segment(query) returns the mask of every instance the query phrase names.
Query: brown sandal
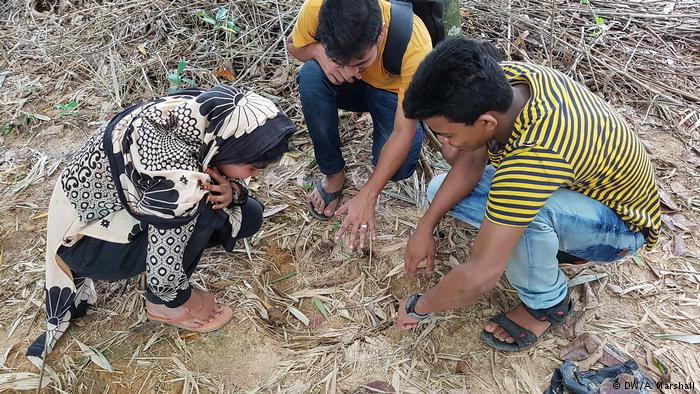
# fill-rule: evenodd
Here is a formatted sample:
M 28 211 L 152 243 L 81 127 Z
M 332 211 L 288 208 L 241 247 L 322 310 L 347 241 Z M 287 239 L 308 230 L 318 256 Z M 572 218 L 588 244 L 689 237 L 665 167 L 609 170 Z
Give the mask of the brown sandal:
M 218 330 L 231 321 L 233 317 L 233 312 L 231 308 L 225 305 L 215 302 L 214 295 L 195 288 L 191 291 L 208 300 L 221 309 L 218 314 L 214 319 L 204 320 L 197 318 L 196 314 L 187 307 L 183 305 L 183 309 L 187 312 L 181 318 L 173 319 L 154 314 L 146 310 L 146 315 L 149 320 L 160 322 L 190 331 L 201 333 L 206 333 Z M 200 324 L 198 327 L 192 327 L 191 323 Z

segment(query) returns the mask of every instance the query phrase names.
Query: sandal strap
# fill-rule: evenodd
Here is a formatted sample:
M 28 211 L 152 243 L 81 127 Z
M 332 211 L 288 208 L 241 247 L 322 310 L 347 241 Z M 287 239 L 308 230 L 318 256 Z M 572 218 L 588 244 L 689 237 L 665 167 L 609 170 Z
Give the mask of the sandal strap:
M 538 338 L 536 335 L 529 330 L 519 325 L 511 320 L 503 313 L 502 313 L 490 319 L 493 322 L 497 324 L 507 332 L 512 337 L 519 348 L 527 348 L 537 342 Z
M 340 198 L 342 194 L 342 190 L 334 192 L 330 192 L 326 191 L 321 182 L 317 182 L 315 187 L 317 191 L 322 199 L 324 203 L 324 207 L 329 205 L 332 202 Z
M 539 321 L 547 321 L 553 325 L 562 325 L 573 312 L 573 302 L 571 299 L 569 294 L 567 293 L 566 298 L 559 303 L 549 308 L 541 309 L 532 309 L 523 303 L 524 309 Z

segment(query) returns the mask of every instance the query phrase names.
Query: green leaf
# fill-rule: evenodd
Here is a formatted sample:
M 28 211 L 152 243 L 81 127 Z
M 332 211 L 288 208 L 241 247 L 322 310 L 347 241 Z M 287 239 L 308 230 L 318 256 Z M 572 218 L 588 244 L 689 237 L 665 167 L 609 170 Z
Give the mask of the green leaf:
M 182 60 L 178 62 L 177 70 L 176 71 L 177 75 L 182 75 L 184 72 L 187 66 L 187 62 L 186 60 Z
M 213 18 L 209 16 L 203 16 L 202 19 L 205 22 L 214 26 L 217 24 L 217 21 Z
M 605 20 L 601 17 L 597 16 L 595 18 L 595 22 L 597 26 L 603 25 L 605 24 Z
M 662 375 L 666 373 L 666 368 L 662 362 L 654 355 L 652 355 L 652 361 L 655 367 L 659 370 Z
M 189 78 L 181 78 L 182 82 L 186 83 L 191 87 L 195 87 L 197 86 L 194 80 Z
M 55 105 L 56 108 L 62 111 L 68 112 L 74 110 L 78 107 L 79 103 L 74 100 L 69 101 L 71 102 L 65 103 L 59 103 Z
M 224 22 L 227 18 L 228 13 L 228 9 L 224 7 L 219 7 L 216 12 L 216 16 L 215 17 L 218 22 Z
M 640 255 L 636 252 L 632 255 L 632 258 L 635 263 L 639 268 L 644 269 L 645 267 L 642 259 Z
M 233 21 L 228 21 L 226 25 L 226 26 L 228 29 L 236 34 L 240 33 L 241 29 L 240 27 L 236 25 Z
M 172 94 L 178 90 L 178 87 L 174 86 L 168 89 L 168 94 Z
M 590 0 L 580 0 L 580 4 L 583 5 L 588 5 L 590 4 Z
M 307 192 L 310 191 L 313 186 L 314 185 L 310 182 L 304 182 L 303 187 L 302 185 L 303 190 Z
M 167 78 L 171 83 L 175 85 L 179 85 L 181 82 L 181 78 L 179 75 L 172 73 L 170 74 L 168 74 Z
M 326 319 L 327 321 L 329 318 L 329 314 L 321 300 L 313 296 L 312 301 L 313 303 L 320 312 Z
M 269 285 L 275 284 L 290 278 L 296 275 L 298 273 L 295 271 L 293 271 L 280 277 L 274 280 L 270 281 Z

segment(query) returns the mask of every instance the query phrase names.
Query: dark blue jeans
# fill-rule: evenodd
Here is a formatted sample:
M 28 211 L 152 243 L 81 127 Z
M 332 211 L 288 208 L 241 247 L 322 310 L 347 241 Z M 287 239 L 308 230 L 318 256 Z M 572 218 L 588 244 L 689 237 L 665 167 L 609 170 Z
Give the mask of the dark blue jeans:
M 373 121 L 373 129 L 372 165 L 376 167 L 382 148 L 392 133 L 398 98 L 397 94 L 373 87 L 362 81 L 337 85 L 330 82 L 319 65 L 314 59 L 304 64 L 297 78 L 304 117 L 314 146 L 315 157 L 321 172 L 327 175 L 334 174 L 344 169 L 345 163 L 342 155 L 339 128 L 338 109 L 356 112 L 369 112 Z M 408 178 L 415 170 L 424 132 L 419 122 L 408 156 L 391 180 L 396 181 Z

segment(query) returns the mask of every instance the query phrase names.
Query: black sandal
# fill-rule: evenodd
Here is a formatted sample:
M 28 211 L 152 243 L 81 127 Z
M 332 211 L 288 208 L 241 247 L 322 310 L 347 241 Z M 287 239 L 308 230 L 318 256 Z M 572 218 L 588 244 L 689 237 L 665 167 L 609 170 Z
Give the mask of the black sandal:
M 534 345 L 540 339 L 536 335 L 527 329 L 522 327 L 508 318 L 503 312 L 489 320 L 501 326 L 514 340 L 513 344 L 498 339 L 491 333 L 484 330 L 481 334 L 481 339 L 487 344 L 493 348 L 508 352 L 513 352 L 526 349 Z M 552 307 L 544 309 L 532 309 L 523 304 L 524 309 L 539 321 L 546 321 L 550 322 L 551 326 L 558 326 L 564 324 L 568 317 L 572 315 L 573 311 L 573 303 L 568 293 L 566 298 L 556 305 Z
M 338 200 L 342 197 L 342 191 L 332 192 L 327 192 L 320 181 L 315 184 L 315 188 L 321 197 L 324 203 L 324 209 L 332 202 Z M 312 216 L 318 220 L 322 221 L 326 221 L 332 218 L 334 216 L 327 216 L 323 214 L 319 214 L 315 209 L 311 201 L 308 201 L 309 210 Z

